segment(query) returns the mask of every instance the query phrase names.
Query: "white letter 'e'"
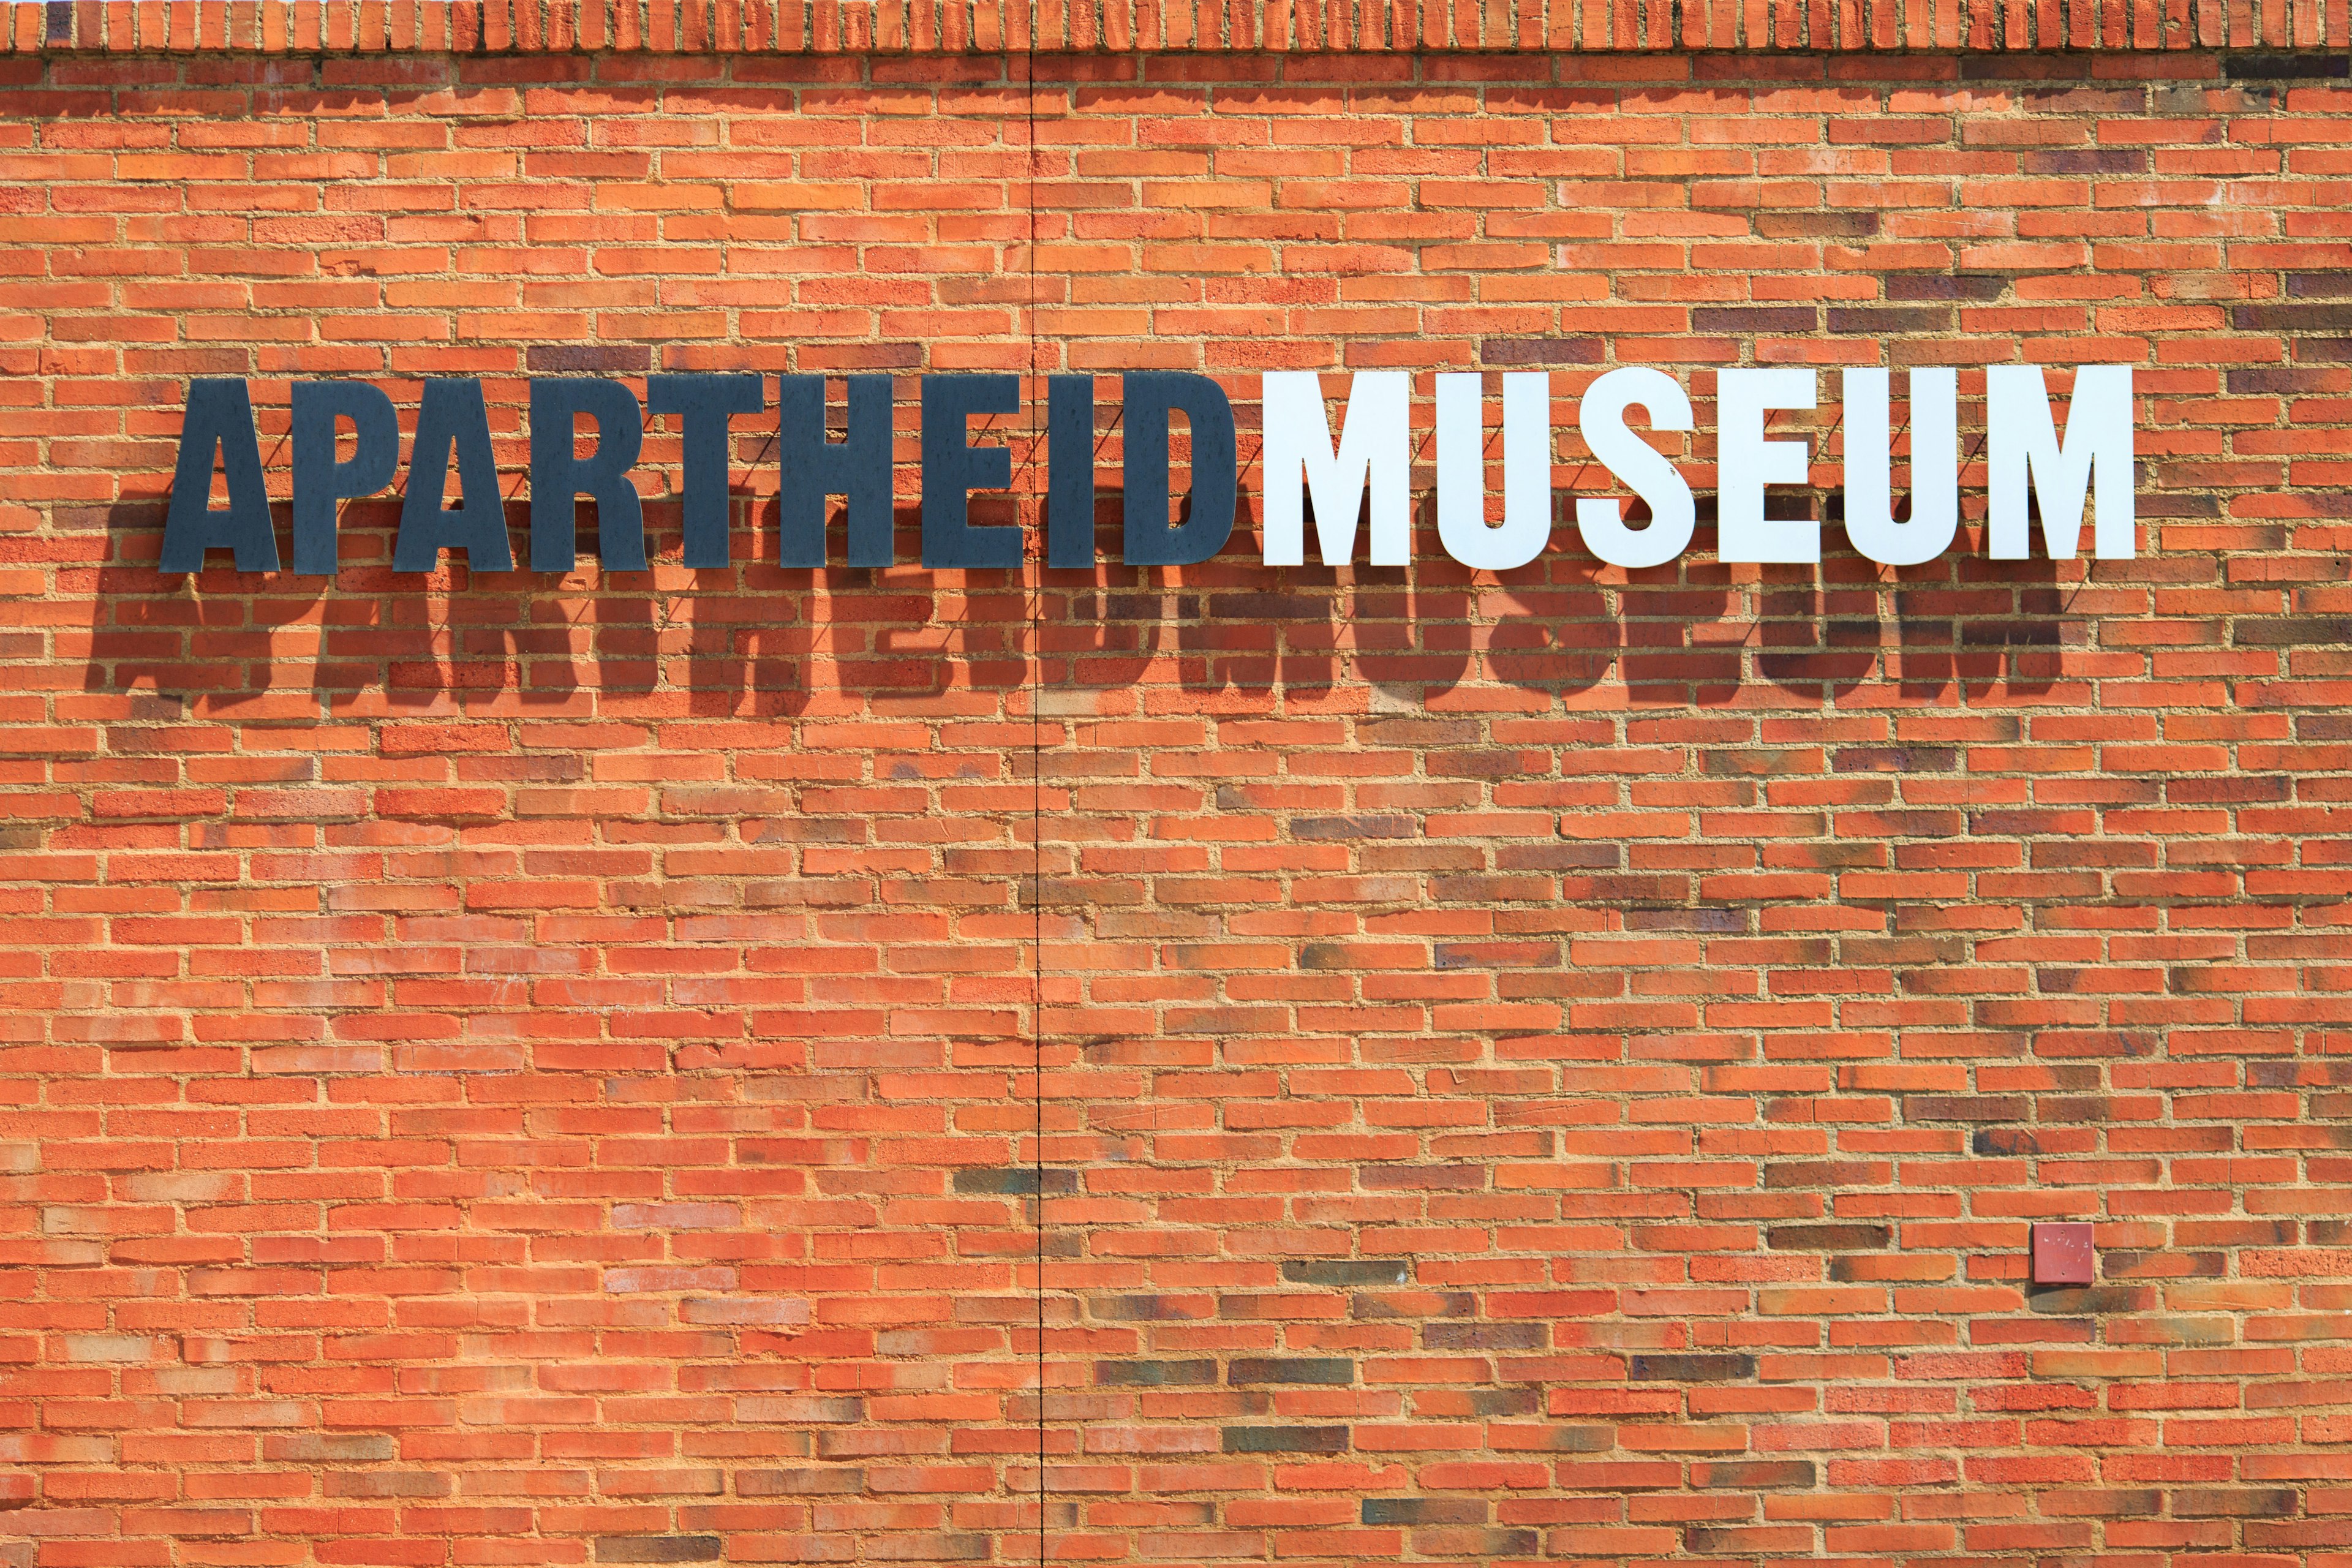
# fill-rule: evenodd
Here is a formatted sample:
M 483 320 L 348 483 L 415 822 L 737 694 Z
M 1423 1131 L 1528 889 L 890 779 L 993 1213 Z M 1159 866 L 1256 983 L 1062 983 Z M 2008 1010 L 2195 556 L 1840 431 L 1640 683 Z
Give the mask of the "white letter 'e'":
M 1808 445 L 1803 441 L 1765 441 L 1763 418 L 1768 410 L 1811 410 L 1816 404 L 1815 374 L 1808 368 L 1726 368 L 1718 373 L 1717 414 L 1719 559 L 1727 563 L 1813 563 L 1820 561 L 1820 525 L 1810 519 L 1767 520 L 1764 515 L 1765 489 L 1771 484 L 1801 485 L 1808 478 Z

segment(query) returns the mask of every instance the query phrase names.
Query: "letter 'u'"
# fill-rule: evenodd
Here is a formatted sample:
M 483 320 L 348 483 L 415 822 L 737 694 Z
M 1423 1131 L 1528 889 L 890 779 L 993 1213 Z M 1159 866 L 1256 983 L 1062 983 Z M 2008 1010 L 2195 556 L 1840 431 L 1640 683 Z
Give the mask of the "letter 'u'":
M 1957 372 L 1949 367 L 1919 367 L 1909 372 L 1911 447 L 1911 516 L 1900 524 L 1894 520 L 1891 449 L 1890 373 L 1883 368 L 1846 368 L 1843 376 L 1844 524 L 1855 550 L 1874 562 L 1898 566 L 1920 564 L 1936 558 L 1952 543 L 1958 518 L 1958 446 L 1957 418 Z
M 1507 571 L 1532 562 L 1548 545 L 1552 525 L 1549 374 L 1536 372 L 1503 374 L 1504 520 L 1500 527 L 1489 527 L 1485 521 L 1482 375 L 1471 372 L 1437 374 L 1435 422 L 1437 516 L 1441 542 L 1451 558 L 1475 570 Z

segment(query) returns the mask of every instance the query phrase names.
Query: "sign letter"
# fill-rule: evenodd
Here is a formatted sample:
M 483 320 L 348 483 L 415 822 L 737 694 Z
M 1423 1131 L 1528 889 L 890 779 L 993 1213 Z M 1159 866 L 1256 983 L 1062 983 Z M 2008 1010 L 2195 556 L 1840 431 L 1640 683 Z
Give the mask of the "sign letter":
M 1353 378 L 1338 450 L 1334 452 L 1317 373 L 1276 372 L 1263 375 L 1265 521 L 1264 560 L 1271 566 L 1303 564 L 1304 512 L 1301 477 L 1311 498 L 1323 564 L 1343 565 L 1352 559 L 1361 503 L 1370 488 L 1370 555 L 1373 565 L 1405 565 L 1411 550 L 1408 508 L 1410 377 L 1402 370 L 1358 373 Z
M 167 574 L 201 573 L 208 547 L 231 547 L 239 572 L 275 572 L 279 565 L 247 385 L 243 380 L 201 378 L 191 380 L 166 517 L 159 569 Z M 209 503 L 215 450 L 219 450 L 230 503 L 226 510 L 213 510 Z
M 1696 506 L 1686 480 L 1666 458 L 1625 426 L 1625 409 L 1637 405 L 1647 410 L 1654 429 L 1688 432 L 1694 426 L 1691 405 L 1681 385 L 1662 372 L 1645 367 L 1624 367 L 1604 374 L 1588 387 L 1580 404 L 1580 430 L 1597 460 L 1650 507 L 1651 517 L 1639 531 L 1625 527 L 1622 503 L 1615 498 L 1584 498 L 1577 500 L 1577 525 L 1588 549 L 1605 563 L 1631 569 L 1656 566 L 1676 558 L 1687 546 L 1695 530 Z
M 2094 514 L 2094 557 L 2128 560 L 2136 555 L 2135 442 L 2132 368 L 2125 363 L 2078 367 L 2063 446 L 2055 432 L 2043 372 L 2038 365 L 1998 365 L 1988 368 L 1989 521 L 1990 554 L 1995 560 L 2028 557 L 2028 487 L 2039 500 L 2044 548 L 2053 560 L 2075 557 L 2087 493 Z

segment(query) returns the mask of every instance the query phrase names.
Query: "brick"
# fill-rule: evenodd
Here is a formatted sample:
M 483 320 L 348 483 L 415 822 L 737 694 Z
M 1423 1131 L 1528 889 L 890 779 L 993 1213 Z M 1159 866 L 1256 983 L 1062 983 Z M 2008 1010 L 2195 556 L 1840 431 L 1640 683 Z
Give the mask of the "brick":
M 1709 1383 L 1753 1378 L 1757 1373 L 1757 1358 L 1748 1355 L 1646 1354 L 1627 1358 L 1627 1377 L 1637 1382 Z
M 1345 1452 L 1350 1446 L 1349 1427 L 1327 1426 L 1290 1427 L 1276 1426 L 1235 1426 L 1223 1428 L 1223 1451 L 1239 1454 L 1300 1454 L 1328 1455 Z
M 1254 1384 L 1347 1385 L 1355 1382 L 1355 1363 L 1345 1358 L 1297 1358 L 1236 1357 L 1227 1365 L 1226 1381 L 1235 1384 Z
M 716 1561 L 719 1557 L 720 1542 L 717 1536 L 638 1536 L 605 1535 L 594 1538 L 594 1560 L 600 1563 L 659 1563 Z

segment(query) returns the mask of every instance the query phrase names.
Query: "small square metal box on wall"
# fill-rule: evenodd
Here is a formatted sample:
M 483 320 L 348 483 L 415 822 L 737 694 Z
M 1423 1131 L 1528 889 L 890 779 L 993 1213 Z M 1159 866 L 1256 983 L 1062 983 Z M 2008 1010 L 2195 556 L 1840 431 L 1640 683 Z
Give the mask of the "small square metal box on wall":
M 2095 1281 L 2095 1259 L 2093 1225 L 2086 1223 L 2036 1224 L 2031 1227 L 2032 1275 L 2033 1283 L 2040 1285 L 2086 1285 Z

